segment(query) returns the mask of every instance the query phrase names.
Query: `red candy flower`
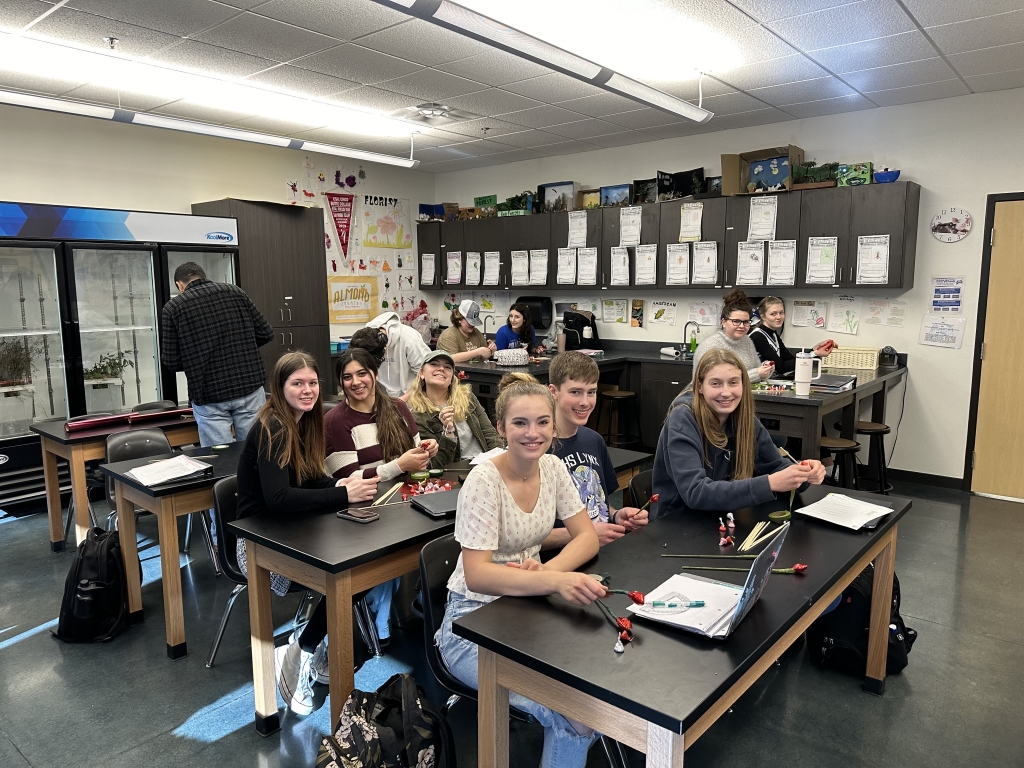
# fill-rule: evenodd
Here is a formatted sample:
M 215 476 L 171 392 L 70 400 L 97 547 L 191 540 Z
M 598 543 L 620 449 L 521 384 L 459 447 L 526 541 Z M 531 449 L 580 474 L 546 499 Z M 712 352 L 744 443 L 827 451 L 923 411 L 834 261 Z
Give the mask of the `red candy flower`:
M 638 591 L 628 591 L 628 596 L 634 604 L 639 605 L 643 605 L 645 602 L 645 597 L 643 593 Z
M 640 511 L 647 510 L 651 503 L 658 503 L 660 496 L 659 494 L 652 494 L 649 499 L 640 509 Z
M 632 624 L 630 619 L 625 617 L 616 617 L 616 625 L 619 630 L 628 631 L 632 630 Z
M 627 630 L 622 630 L 619 634 L 619 639 L 623 644 L 632 642 L 633 638 L 633 634 L 631 630 L 625 629 Z
M 793 565 L 793 570 L 797 573 L 802 573 L 807 570 L 808 565 L 801 563 L 797 563 Z

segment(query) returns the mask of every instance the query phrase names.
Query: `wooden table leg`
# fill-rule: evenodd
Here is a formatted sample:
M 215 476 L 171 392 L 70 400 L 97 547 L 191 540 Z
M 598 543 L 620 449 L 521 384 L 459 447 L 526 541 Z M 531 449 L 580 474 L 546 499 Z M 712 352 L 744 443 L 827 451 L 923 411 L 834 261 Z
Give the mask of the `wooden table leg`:
M 331 728 L 338 722 L 344 703 L 354 688 L 353 615 L 351 574 L 348 570 L 341 573 L 327 575 L 325 600 L 326 604 L 328 635 L 328 653 L 330 677 Z
M 801 434 L 801 459 L 819 459 L 821 442 L 821 415 L 819 407 L 806 407 L 801 418 L 802 425 Z
M 143 622 L 143 609 L 141 597 L 141 577 L 137 543 L 135 511 L 135 504 L 124 498 L 124 487 L 121 482 L 115 481 L 115 494 L 119 539 L 127 584 L 128 598 L 129 623 L 133 625 Z
M 69 470 L 72 487 L 72 494 L 75 504 L 75 515 L 76 543 L 81 543 L 86 537 L 91 526 L 89 511 L 88 489 L 85 470 L 84 448 L 78 444 L 71 448 L 71 457 L 69 461 Z
M 66 549 L 62 516 L 62 508 L 57 461 L 57 456 L 48 450 L 48 442 L 47 438 L 41 438 L 41 447 L 49 527 L 51 551 L 60 552 Z
M 159 546 L 160 546 L 167 654 L 171 660 L 177 660 L 187 655 L 184 626 L 177 524 L 177 520 L 171 507 L 170 499 L 166 497 L 161 500 L 162 509 L 158 514 Z
M 863 686 L 866 691 L 880 696 L 884 694 L 888 643 L 897 532 L 898 526 L 894 525 L 886 535 L 888 543 L 875 558 L 870 616 L 867 668 Z
M 647 768 L 682 768 L 684 764 L 684 736 L 648 722 L 646 761 Z
M 277 706 L 277 694 L 274 653 L 274 634 L 271 599 L 270 572 L 259 564 L 257 545 L 250 541 L 246 541 L 246 553 L 252 653 L 255 706 L 255 724 L 257 733 L 265 737 L 281 730 Z
M 478 764 L 480 768 L 509 768 L 509 690 L 499 685 L 497 679 L 497 657 L 495 653 L 480 647 L 478 654 Z

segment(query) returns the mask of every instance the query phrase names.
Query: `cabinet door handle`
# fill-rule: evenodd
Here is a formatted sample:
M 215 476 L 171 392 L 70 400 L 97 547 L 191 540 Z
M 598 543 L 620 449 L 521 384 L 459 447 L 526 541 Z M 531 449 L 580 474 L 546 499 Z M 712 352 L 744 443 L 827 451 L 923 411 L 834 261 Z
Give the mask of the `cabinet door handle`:
M 673 381 L 669 383 L 673 384 L 671 385 L 678 386 L 679 384 L 679 382 L 677 381 Z
M 292 311 L 289 307 L 288 310 L 288 321 L 292 321 Z
M 284 310 L 282 309 L 279 310 L 281 317 L 281 321 L 284 321 Z
M 288 334 L 289 338 L 289 346 L 293 345 L 293 334 L 291 333 Z
M 282 331 L 281 336 L 281 345 L 284 346 L 285 344 L 285 335 Z
M 849 281 L 852 283 L 854 280 L 854 268 L 850 266 L 850 272 Z
M 727 268 L 725 271 L 725 278 L 724 283 L 727 285 L 729 282 L 729 271 Z

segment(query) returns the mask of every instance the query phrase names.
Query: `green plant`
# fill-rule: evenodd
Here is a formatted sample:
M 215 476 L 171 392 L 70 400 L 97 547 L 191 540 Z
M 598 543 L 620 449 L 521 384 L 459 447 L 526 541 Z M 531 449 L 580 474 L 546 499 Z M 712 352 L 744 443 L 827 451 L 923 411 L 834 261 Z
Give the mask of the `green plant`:
M 528 190 L 508 198 L 502 203 L 498 203 L 496 207 L 498 211 L 521 210 L 527 210 L 528 199 L 535 193 Z
M 0 339 L 0 386 L 7 385 L 7 386 L 27 383 L 31 381 L 32 362 L 34 357 L 42 351 L 42 345 L 38 341 L 29 343 L 22 339 L 12 338 Z
M 88 380 L 91 379 L 110 379 L 121 378 L 125 369 L 129 367 L 134 367 L 132 362 L 129 360 L 126 352 L 122 351 L 116 354 L 101 354 L 97 363 L 84 371 L 84 378 Z

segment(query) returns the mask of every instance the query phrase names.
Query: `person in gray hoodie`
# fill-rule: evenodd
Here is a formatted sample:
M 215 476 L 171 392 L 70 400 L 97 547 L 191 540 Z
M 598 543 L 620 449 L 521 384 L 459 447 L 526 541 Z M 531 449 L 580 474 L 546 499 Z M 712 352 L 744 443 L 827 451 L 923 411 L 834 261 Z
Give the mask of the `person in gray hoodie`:
M 726 349 L 709 349 L 696 367 L 693 382 L 673 402 L 659 438 L 654 462 L 652 491 L 660 496 L 651 515 L 651 519 L 685 510 L 725 512 L 756 505 L 773 499 L 777 493 L 806 489 L 807 484 L 821 484 L 826 470 L 818 460 L 808 460 L 797 463 L 780 453 L 767 430 L 754 416 L 754 402 L 745 365 L 735 353 Z

